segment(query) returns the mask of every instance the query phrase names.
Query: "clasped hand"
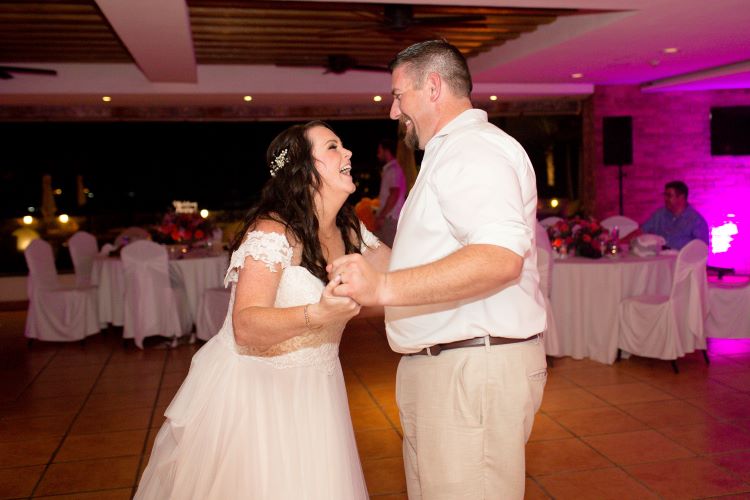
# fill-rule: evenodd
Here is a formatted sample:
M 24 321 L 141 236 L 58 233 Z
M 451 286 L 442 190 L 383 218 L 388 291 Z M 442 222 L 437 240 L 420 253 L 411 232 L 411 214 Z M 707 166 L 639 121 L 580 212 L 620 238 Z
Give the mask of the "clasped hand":
M 361 254 L 349 254 L 338 258 L 326 267 L 330 282 L 339 281 L 332 291 L 333 295 L 340 297 L 349 297 L 361 305 L 366 306 L 383 305 L 383 296 L 385 289 L 385 274 L 377 271 L 367 262 Z
M 348 297 L 338 296 L 334 295 L 334 289 L 341 284 L 339 279 L 333 279 L 325 286 L 317 306 L 312 313 L 313 315 L 313 328 L 317 328 L 327 323 L 332 320 L 348 320 L 360 313 L 361 306 L 356 301 Z

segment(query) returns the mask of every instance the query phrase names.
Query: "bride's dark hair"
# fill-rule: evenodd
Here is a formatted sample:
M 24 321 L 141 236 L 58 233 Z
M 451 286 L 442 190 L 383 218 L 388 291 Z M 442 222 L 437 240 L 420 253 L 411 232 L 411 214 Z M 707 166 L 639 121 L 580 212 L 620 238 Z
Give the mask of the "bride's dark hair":
M 283 224 L 287 230 L 302 246 L 301 265 L 322 281 L 327 282 L 326 264 L 318 237 L 319 225 L 314 204 L 314 195 L 321 183 L 320 175 L 315 167 L 311 143 L 306 134 L 312 128 L 321 126 L 333 131 L 329 125 L 321 121 L 312 121 L 305 124 L 294 125 L 281 132 L 270 144 L 267 151 L 265 168 L 270 170 L 272 166 L 283 164 L 265 184 L 258 201 L 249 211 L 245 218 L 242 229 L 236 235 L 231 245 L 232 252 L 239 247 L 247 232 L 261 220 L 272 220 Z M 350 204 L 345 202 L 336 217 L 336 224 L 341 233 L 347 254 L 360 252 L 360 246 L 362 239 L 359 220 Z M 283 161 L 277 161 L 283 155 Z

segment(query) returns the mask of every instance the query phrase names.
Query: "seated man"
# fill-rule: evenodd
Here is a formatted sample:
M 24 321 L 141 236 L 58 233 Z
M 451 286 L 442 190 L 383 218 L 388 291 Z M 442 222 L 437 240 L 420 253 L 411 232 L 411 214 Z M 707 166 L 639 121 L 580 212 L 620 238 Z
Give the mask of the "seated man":
M 699 213 L 688 204 L 688 187 L 683 181 L 673 181 L 666 184 L 664 193 L 665 207 L 658 209 L 651 216 L 641 227 L 641 232 L 660 235 L 665 238 L 667 247 L 678 250 L 694 239 L 700 239 L 708 245 L 709 239 L 707 222 Z

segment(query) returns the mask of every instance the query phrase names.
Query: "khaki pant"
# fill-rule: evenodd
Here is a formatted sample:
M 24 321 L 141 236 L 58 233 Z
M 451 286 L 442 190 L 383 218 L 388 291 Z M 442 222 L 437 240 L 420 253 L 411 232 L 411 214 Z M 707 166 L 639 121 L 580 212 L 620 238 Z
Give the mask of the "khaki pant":
M 396 393 L 404 435 L 403 449 L 409 500 L 506 499 L 523 499 L 525 483 L 525 444 L 530 435 L 535 413 L 539 408 L 546 379 L 546 360 L 541 338 L 528 342 L 491 346 L 462 348 L 443 351 L 437 356 L 403 356 L 398 367 Z

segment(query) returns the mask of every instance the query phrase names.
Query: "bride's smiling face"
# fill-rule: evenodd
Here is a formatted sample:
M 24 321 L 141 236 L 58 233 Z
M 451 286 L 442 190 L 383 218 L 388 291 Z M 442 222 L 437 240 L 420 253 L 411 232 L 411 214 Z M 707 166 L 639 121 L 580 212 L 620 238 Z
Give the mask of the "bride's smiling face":
M 325 192 L 341 193 L 347 196 L 355 191 L 356 187 L 351 176 L 351 162 L 352 152 L 343 147 L 340 140 L 332 130 L 322 126 L 316 126 L 307 131 L 307 135 L 312 147 L 312 154 L 315 166 L 321 178 L 321 184 L 318 188 L 322 195 Z

